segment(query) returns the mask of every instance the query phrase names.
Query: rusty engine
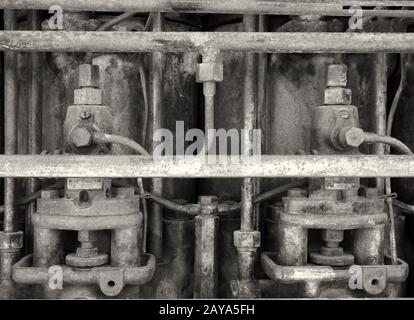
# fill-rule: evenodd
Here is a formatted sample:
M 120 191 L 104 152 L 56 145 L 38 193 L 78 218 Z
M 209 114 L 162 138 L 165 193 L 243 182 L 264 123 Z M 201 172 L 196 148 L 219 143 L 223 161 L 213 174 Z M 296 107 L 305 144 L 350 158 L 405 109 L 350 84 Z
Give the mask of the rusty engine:
M 349 1 L 345 0 L 271 1 L 59 0 L 0 0 L 4 27 L 0 34 L 2 95 L 0 105 L 3 128 L 0 133 L 0 167 L 2 202 L 0 221 L 0 299 L 114 299 L 253 298 L 390 298 L 414 296 L 414 279 L 410 272 L 414 265 L 414 165 L 413 94 L 410 83 L 414 76 L 414 3 L 410 1 Z

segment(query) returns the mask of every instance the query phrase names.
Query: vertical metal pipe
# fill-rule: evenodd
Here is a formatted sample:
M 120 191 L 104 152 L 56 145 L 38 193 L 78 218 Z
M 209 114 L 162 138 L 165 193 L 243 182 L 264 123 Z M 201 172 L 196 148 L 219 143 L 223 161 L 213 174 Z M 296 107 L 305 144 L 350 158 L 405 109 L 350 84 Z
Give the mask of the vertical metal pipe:
M 34 52 L 30 54 L 30 69 L 29 102 L 29 150 L 30 154 L 39 154 L 41 151 L 42 145 L 42 69 L 41 67 L 42 53 L 36 53 Z M 37 208 L 34 202 L 27 207 L 25 222 L 25 248 L 27 254 L 32 251 L 33 226 L 31 218 L 36 209 Z M 29 15 L 30 30 L 40 30 L 40 19 L 38 11 L 31 11 Z M 29 182 L 27 192 L 30 194 L 36 192 L 39 188 L 39 180 L 31 178 Z
M 218 247 L 218 235 L 219 219 L 217 215 L 216 216 L 218 205 L 218 198 L 213 196 L 199 196 L 199 203 L 201 207 L 200 214 L 195 217 L 195 250 L 194 273 L 194 298 L 216 298 L 218 294 L 218 255 L 217 251 Z
M 17 127 L 16 123 L 17 115 L 18 91 L 17 82 L 17 52 L 5 51 L 4 58 L 5 62 L 4 99 L 4 118 L 5 154 L 16 154 L 17 148 Z M 15 187 L 14 180 L 10 178 L 5 178 L 4 205 L 5 209 L 4 214 L 4 232 L 13 232 L 15 223 L 14 218 L 15 215 L 14 200 Z M 4 10 L 4 30 L 15 30 L 17 21 L 15 11 L 11 10 Z
M 244 156 L 249 156 L 253 155 L 253 138 L 252 131 L 256 124 L 256 55 L 253 53 L 244 53 L 244 101 L 243 105 L 244 119 Z M 254 196 L 254 178 L 245 178 L 242 183 L 241 196 L 242 201 L 241 216 L 241 231 L 250 231 L 254 230 L 253 200 Z M 256 31 L 256 17 L 252 15 L 246 15 L 243 17 L 244 31 L 247 32 L 252 32 Z
M 253 130 L 257 124 L 256 112 L 257 82 L 257 74 L 256 54 L 252 53 L 244 53 L 244 95 L 243 102 L 244 124 L 243 151 L 243 156 L 252 156 L 254 151 L 253 140 Z M 256 228 L 256 221 L 254 211 L 255 179 L 251 178 L 246 178 L 242 180 L 241 195 L 241 225 L 240 232 L 245 232 L 252 233 Z M 257 247 L 240 247 L 240 243 L 236 244 L 236 237 L 235 242 L 238 253 L 238 262 L 237 267 L 239 280 L 253 281 L 254 279 L 257 251 Z M 255 16 L 246 14 L 243 18 L 244 32 L 252 32 L 256 31 L 256 27 L 257 21 Z M 250 291 L 248 295 L 253 295 Z
M 266 92 L 267 62 L 268 54 L 264 53 L 258 54 L 258 58 L 257 79 L 257 120 L 256 127 L 265 132 L 266 116 Z M 267 32 L 267 16 L 263 15 L 259 15 L 258 30 L 260 32 Z M 255 229 L 259 229 L 261 218 L 259 215 L 260 205 L 261 204 L 257 204 L 254 209 L 255 223 Z M 257 178 L 256 183 L 256 193 L 261 193 L 261 180 Z M 262 145 L 263 150 L 266 147 Z
M 17 106 L 18 102 L 17 69 L 17 52 L 5 51 L 4 58 L 4 134 L 5 143 L 4 144 L 5 154 L 15 154 L 17 150 Z M 15 298 L 16 292 L 16 287 L 11 276 L 13 263 L 16 263 L 20 255 L 21 243 L 11 249 L 4 245 L 4 243 L 0 243 L 1 250 L 0 253 L 0 299 L 10 299 Z M 15 205 L 14 201 L 15 191 L 15 180 L 6 177 L 4 185 L 4 229 L 3 236 L 6 238 L 19 237 L 21 241 L 22 233 L 14 232 L 16 228 L 15 215 Z M 4 10 L 4 30 L 15 30 L 17 22 L 16 12 L 12 10 Z
M 375 54 L 374 59 L 374 91 L 375 95 L 374 100 L 374 115 L 373 132 L 377 133 L 381 135 L 386 135 L 386 125 L 387 103 L 387 56 L 383 53 Z M 373 153 L 381 155 L 385 154 L 385 145 L 381 144 L 373 144 Z M 384 178 L 376 178 L 378 191 L 382 194 L 384 193 Z
M 152 59 L 152 70 L 151 74 L 152 90 L 152 127 L 153 133 L 162 127 L 162 119 L 163 113 L 162 102 L 163 92 L 162 88 L 164 53 L 158 52 L 153 54 Z M 159 260 L 162 256 L 162 207 L 153 201 L 151 215 L 149 216 L 148 247 L 149 252 L 155 255 Z M 158 196 L 162 195 L 163 188 L 162 179 L 156 178 L 152 179 L 151 188 L 152 193 Z M 161 13 L 156 13 L 153 22 L 153 31 L 155 32 L 162 31 L 163 20 Z M 152 143 L 152 152 L 157 144 L 154 140 Z
M 219 217 L 211 214 L 202 214 L 195 217 L 195 255 L 194 278 L 194 298 L 216 298 L 218 294 L 218 272 L 217 257 L 218 259 L 217 248 L 218 244 L 217 242 Z

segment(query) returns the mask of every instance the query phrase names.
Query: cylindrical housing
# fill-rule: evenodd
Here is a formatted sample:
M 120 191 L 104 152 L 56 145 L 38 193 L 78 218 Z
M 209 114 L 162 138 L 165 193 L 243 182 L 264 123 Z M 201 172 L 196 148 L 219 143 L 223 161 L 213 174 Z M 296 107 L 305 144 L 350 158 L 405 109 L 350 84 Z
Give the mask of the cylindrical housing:
M 46 229 L 38 227 L 34 227 L 34 237 L 33 260 L 33 267 L 46 267 L 54 265 L 58 265 L 62 263 L 63 259 L 63 244 L 61 231 L 57 230 Z
M 285 266 L 301 266 L 306 265 L 307 261 L 308 230 L 301 227 L 288 225 L 283 223 L 279 222 L 278 227 L 278 240 L 279 250 L 277 256 L 278 264 Z
M 130 266 L 134 267 L 136 266 L 140 266 L 141 262 L 140 255 L 140 231 L 140 227 L 136 226 L 128 229 L 116 230 L 112 230 L 111 235 L 111 245 L 110 262 L 111 266 L 118 267 Z M 141 216 L 141 222 L 142 220 L 142 214 Z
M 384 230 L 385 226 L 382 224 L 374 228 L 368 229 L 360 229 L 354 230 L 354 249 L 355 263 L 363 265 L 376 265 L 384 263 Z
M 218 244 L 217 242 L 218 238 L 218 223 L 219 219 L 217 216 L 205 214 L 200 214 L 195 219 L 195 240 L 196 245 L 195 252 L 194 287 L 194 298 L 213 298 L 217 297 L 218 291 L 218 256 L 217 252 Z

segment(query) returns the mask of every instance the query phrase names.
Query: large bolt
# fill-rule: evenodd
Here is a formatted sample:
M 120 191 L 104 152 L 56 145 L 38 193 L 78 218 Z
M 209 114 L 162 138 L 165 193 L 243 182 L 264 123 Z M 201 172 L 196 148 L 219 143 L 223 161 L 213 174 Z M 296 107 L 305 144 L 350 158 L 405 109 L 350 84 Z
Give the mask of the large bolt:
M 339 131 L 337 136 L 337 140 L 342 147 L 347 148 L 352 147 L 356 148 L 358 147 L 364 142 L 365 138 L 364 132 L 362 129 L 354 127 L 345 127 Z
M 80 88 L 85 87 L 89 87 L 98 88 L 99 86 L 99 66 L 97 65 L 85 64 L 79 66 L 79 70 L 78 74 L 79 80 L 79 86 Z
M 74 104 L 77 105 L 102 105 L 102 91 L 99 89 L 91 87 L 84 87 L 80 89 L 76 89 L 74 92 Z
M 202 64 L 198 64 L 196 72 L 196 81 L 199 82 L 222 82 L 223 80 L 223 64 L 221 63 L 200 63 Z
M 70 140 L 73 145 L 78 148 L 90 146 L 92 142 L 92 135 L 90 131 L 86 128 L 82 127 L 78 127 L 78 128 L 73 129 L 70 135 Z
M 325 90 L 324 101 L 325 105 L 350 105 L 352 100 L 352 91 L 349 89 L 341 87 L 330 87 Z
M 332 65 L 328 66 L 327 77 L 327 86 L 330 87 L 346 87 L 347 83 L 347 66 L 343 64 L 334 64 L 336 65 Z
M 342 230 L 322 230 L 322 240 L 325 242 L 327 247 L 336 247 L 340 244 L 339 243 L 343 241 L 344 237 L 344 231 Z

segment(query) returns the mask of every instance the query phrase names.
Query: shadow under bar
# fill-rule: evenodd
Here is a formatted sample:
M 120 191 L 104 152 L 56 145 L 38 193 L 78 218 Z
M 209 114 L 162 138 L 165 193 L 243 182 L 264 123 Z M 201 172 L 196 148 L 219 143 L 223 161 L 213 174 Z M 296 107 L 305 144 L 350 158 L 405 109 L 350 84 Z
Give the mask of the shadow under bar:
M 404 11 L 410 12 L 406 10 L 383 10 L 384 7 L 414 7 L 413 1 L 371 0 L 293 0 L 278 0 L 274 1 L 246 0 L 231 1 L 213 0 L 0 0 L 0 9 L 28 9 L 49 10 L 50 7 L 56 5 L 61 6 L 63 10 L 74 11 L 115 11 L 158 12 L 207 13 L 249 14 L 290 15 L 317 14 L 321 15 L 344 16 L 350 16 L 354 15 L 354 11 L 347 8 L 352 6 L 371 7 L 382 7 L 382 10 L 365 10 L 366 14 L 371 13 L 377 15 L 386 14 L 383 16 L 395 16 Z
M 91 178 L 95 177 L 121 178 L 125 177 L 162 178 L 211 178 L 215 177 L 230 178 L 260 177 L 264 178 L 287 177 L 414 177 L 414 157 L 402 155 L 384 155 L 346 156 L 342 155 L 314 156 L 293 155 L 289 156 L 277 155 L 246 158 L 242 157 L 220 158 L 188 157 L 180 159 L 162 158 L 155 158 L 144 156 L 83 156 L 61 155 L 0 155 L 0 177 L 60 178 L 67 177 Z
M 358 53 L 372 53 L 381 52 L 385 53 L 414 52 L 414 33 L 292 33 L 216 32 L 91 32 L 69 31 L 0 31 L 0 51 L 9 50 L 24 51 L 85 52 L 89 51 L 98 52 L 178 52 L 195 51 L 202 52 L 207 49 L 215 49 L 225 51 L 232 51 L 266 53 L 337 53 L 341 52 Z

